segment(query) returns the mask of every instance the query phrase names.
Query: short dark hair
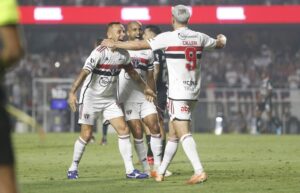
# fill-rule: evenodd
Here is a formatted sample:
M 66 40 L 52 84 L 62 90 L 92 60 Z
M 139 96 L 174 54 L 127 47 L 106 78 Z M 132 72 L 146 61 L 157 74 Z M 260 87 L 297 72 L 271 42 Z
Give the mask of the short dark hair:
M 146 29 L 150 29 L 149 30 L 157 35 L 161 33 L 161 30 L 158 26 L 154 25 L 148 25 L 144 28 Z
M 121 23 L 119 22 L 112 22 L 108 23 L 106 31 L 107 33 L 109 29 L 114 25 L 121 25 Z
M 102 42 L 104 38 L 97 38 L 95 43 L 96 43 L 97 46 L 99 46 Z

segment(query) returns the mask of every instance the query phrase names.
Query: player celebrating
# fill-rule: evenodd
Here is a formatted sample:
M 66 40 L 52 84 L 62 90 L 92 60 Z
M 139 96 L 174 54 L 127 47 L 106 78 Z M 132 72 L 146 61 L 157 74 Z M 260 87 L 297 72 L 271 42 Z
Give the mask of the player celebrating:
M 168 77 L 166 61 L 165 55 L 164 51 L 160 49 L 153 52 L 154 54 L 154 79 L 156 84 L 157 92 L 157 107 L 159 122 L 160 132 L 163 140 L 162 141 L 162 157 L 163 159 L 166 142 L 166 134 L 164 126 L 164 113 L 166 109 L 167 95 L 167 89 Z M 161 33 L 160 27 L 152 25 L 149 25 L 145 27 L 144 32 L 143 39 L 151 39 Z M 151 149 L 148 144 L 148 146 L 147 159 L 150 164 L 152 160 L 150 156 L 153 156 Z M 165 176 L 169 176 L 173 173 L 167 170 L 166 171 Z M 148 143 L 150 143 L 150 137 L 146 136 L 147 142 Z M 147 127 L 146 129 L 146 133 L 150 133 L 148 132 L 147 131 Z
M 84 66 L 79 75 L 74 82 L 71 88 L 68 101 L 72 111 L 76 112 L 76 105 L 77 101 L 76 92 L 81 84 L 84 82 L 81 90 L 79 103 L 79 124 L 81 124 L 81 132 L 79 137 L 76 141 L 74 147 L 73 160 L 67 175 L 68 179 L 78 179 L 78 165 L 83 154 L 87 143 L 88 143 L 92 136 L 92 129 L 97 112 L 102 112 L 104 119 L 108 120 L 115 129 L 119 137 L 119 149 L 125 165 L 126 173 L 126 178 L 137 178 L 139 179 L 148 178 L 148 175 L 140 172 L 134 168 L 132 160 L 132 155 L 129 130 L 124 119 L 123 113 L 116 101 L 116 85 L 118 76 L 122 68 L 124 68 L 131 78 L 137 82 L 137 84 L 143 88 L 148 100 L 152 101 L 155 95 L 151 89 L 145 83 L 132 67 L 130 64 L 130 58 L 127 51 L 120 49 L 113 49 L 113 50 L 103 46 L 99 46 L 95 48 L 87 59 Z M 123 41 L 125 34 L 124 26 L 118 22 L 113 22 L 108 24 L 107 33 L 107 37 L 115 41 Z
M 187 27 L 190 16 L 190 13 L 187 7 L 183 5 L 178 5 L 172 8 L 172 24 L 175 31 L 162 33 L 152 39 L 141 41 L 115 42 L 111 40 L 104 40 L 101 44 L 111 47 L 115 47 L 134 50 L 145 49 L 151 48 L 154 51 L 160 49 L 165 49 L 169 79 L 168 102 L 168 109 L 172 126 L 169 135 L 169 140 L 166 146 L 164 158 L 156 176 L 156 181 L 163 181 L 165 171 L 176 153 L 178 145 L 178 140 L 180 139 L 183 149 L 191 163 L 194 170 L 194 175 L 186 182 L 189 184 L 194 184 L 203 182 L 207 180 L 207 176 L 200 161 L 197 151 L 195 142 L 190 131 L 191 114 L 199 96 L 201 79 L 200 74 L 200 60 L 203 50 L 218 48 L 223 48 L 226 44 L 226 37 L 221 34 L 217 36 L 217 39 L 214 39 L 205 34 L 191 30 Z
M 134 138 L 134 143 L 139 159 L 143 166 L 145 172 L 150 173 L 150 168 L 146 158 L 146 149 L 143 142 L 143 131 L 140 119 L 142 119 L 146 126 L 150 129 L 151 135 L 151 149 L 153 150 L 154 160 L 154 170 L 158 168 L 161 162 L 161 137 L 159 128 L 158 124 L 157 113 L 156 108 L 153 102 L 147 101 L 143 92 L 131 79 L 125 71 L 121 71 L 119 78 L 119 98 L 120 102 L 124 104 L 124 113 L 128 124 L 131 130 L 132 134 Z M 152 52 L 149 48 L 148 50 L 134 51 L 130 50 L 128 51 L 130 55 L 131 59 L 131 63 L 134 69 L 145 79 L 152 90 L 155 90 L 155 82 L 153 76 L 153 65 L 154 57 Z M 128 23 L 127 32 L 128 40 L 133 41 L 142 39 L 142 23 L 135 21 Z

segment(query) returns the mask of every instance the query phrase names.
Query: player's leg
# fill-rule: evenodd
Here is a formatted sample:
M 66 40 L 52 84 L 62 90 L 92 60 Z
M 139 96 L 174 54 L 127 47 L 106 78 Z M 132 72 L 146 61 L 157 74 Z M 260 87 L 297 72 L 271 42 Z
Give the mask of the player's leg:
M 17 188 L 16 181 L 15 170 L 15 166 L 11 136 L 11 126 L 9 120 L 10 120 L 8 115 L 4 107 L 4 105 L 0 104 L 0 126 L 1 124 L 0 133 L 0 192 L 7 193 L 16 193 L 17 191 L 16 186 Z M 1 99 L 1 92 L 0 94 L 0 101 Z
M 81 159 L 84 153 L 86 145 L 87 145 L 89 141 L 92 137 L 92 130 L 93 126 L 91 125 L 82 124 L 81 127 L 81 132 L 79 138 L 75 141 L 73 155 L 73 159 L 71 165 L 68 170 L 68 179 L 77 179 L 78 177 L 78 166 Z
M 134 146 L 139 159 L 143 167 L 143 171 L 147 173 L 148 175 L 150 172 L 150 167 L 147 161 L 147 154 L 145 145 L 143 139 L 143 132 L 142 125 L 140 119 L 140 109 L 141 103 L 127 102 L 124 105 L 124 109 L 126 120 L 129 126 L 129 127 L 134 139 Z
M 67 174 L 67 178 L 70 179 L 77 179 L 78 177 L 78 166 L 81 159 L 84 153 L 85 149 L 86 146 L 91 139 L 92 137 L 92 133 L 96 112 L 95 108 L 91 107 L 95 104 L 89 103 L 88 102 L 83 104 L 79 105 L 79 118 L 78 123 L 81 124 L 81 130 L 79 138 L 75 141 L 73 155 L 73 157 L 71 165 L 68 170 Z
M 146 135 L 147 151 L 147 160 L 149 164 L 149 165 L 153 165 L 154 162 L 153 157 L 153 153 L 151 147 L 150 140 L 151 142 L 151 134 L 149 128 L 144 124 L 145 123 L 141 121 L 142 126 L 144 131 Z
M 168 141 L 166 145 L 163 159 L 161 164 L 158 170 L 158 174 L 155 179 L 157 180 L 155 181 L 163 181 L 166 174 L 168 170 L 167 169 L 175 155 L 177 151 L 178 147 L 179 138 L 178 138 L 176 133 L 172 125 L 172 123 L 170 120 L 169 125 L 169 134 Z
M 258 103 L 256 107 L 256 132 L 259 133 L 262 131 L 262 117 L 261 119 L 262 115 L 263 111 L 264 111 L 265 105 L 264 103 Z
M 200 161 L 200 158 L 197 151 L 195 140 L 194 140 L 190 130 L 190 123 L 192 110 L 193 110 L 196 103 L 195 101 L 174 101 L 170 100 L 171 105 L 173 108 L 173 115 L 172 113 L 171 118 L 173 125 L 174 129 L 176 133 L 177 137 L 179 137 L 181 143 L 184 151 L 191 163 L 194 170 L 194 174 L 187 183 L 192 184 L 199 183 L 205 181 L 207 178 L 206 174 Z
M 154 170 L 157 170 L 161 163 L 162 157 L 161 158 L 162 150 L 162 142 L 158 120 L 156 108 L 154 104 L 147 101 L 143 103 L 141 107 L 141 115 L 145 124 L 149 129 L 151 134 L 151 138 L 150 143 L 153 154 L 154 162 Z
M 103 114 L 105 119 L 109 120 L 109 121 L 118 134 L 118 142 L 119 150 L 124 162 L 126 173 L 126 177 L 128 178 L 132 178 L 141 179 L 148 178 L 148 175 L 140 172 L 138 170 L 134 169 L 132 157 L 132 145 L 131 147 L 129 128 L 126 123 L 121 108 L 115 103 L 111 105 L 110 105 L 104 110 Z
M 106 145 L 107 143 L 107 135 L 108 127 L 110 123 L 108 120 L 105 120 L 103 124 L 102 125 L 102 134 L 101 145 Z
M 147 157 L 146 148 L 143 139 L 143 133 L 141 121 L 138 119 L 133 119 L 127 121 L 128 124 L 131 132 L 134 138 L 134 144 L 136 152 L 141 163 L 143 167 L 143 171 L 148 174 L 150 173 L 150 167 L 147 161 Z

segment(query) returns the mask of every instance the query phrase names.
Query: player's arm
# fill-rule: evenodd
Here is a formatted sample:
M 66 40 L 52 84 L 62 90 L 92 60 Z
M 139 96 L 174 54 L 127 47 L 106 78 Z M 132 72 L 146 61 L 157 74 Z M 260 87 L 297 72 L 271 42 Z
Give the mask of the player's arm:
M 147 83 L 152 90 L 155 91 L 156 91 L 156 85 L 154 75 L 154 70 L 148 70 L 147 73 Z
M 3 48 L 0 52 L 0 61 L 1 69 L 5 69 L 11 66 L 17 62 L 23 55 L 23 49 L 21 45 L 21 41 L 18 32 L 17 26 L 15 25 L 10 25 L 8 26 L 1 26 L 0 29 L 0 33 L 2 40 Z
M 149 87 L 141 77 L 134 69 L 132 66 L 133 65 L 127 65 L 125 69 L 124 67 L 125 70 L 131 78 L 133 80 L 144 90 L 144 94 L 145 94 L 148 101 L 153 102 L 156 96 L 156 95 L 153 90 Z
M 149 44 L 146 40 L 134 41 L 120 42 L 122 41 L 114 41 L 110 39 L 107 39 L 103 40 L 102 44 L 100 45 L 105 46 L 115 49 L 113 48 L 118 48 L 128 50 L 138 50 L 147 49 L 151 49 L 150 45 Z
M 70 107 L 73 112 L 76 112 L 76 109 L 77 97 L 76 93 L 78 89 L 86 78 L 90 72 L 90 71 L 86 69 L 82 69 L 77 77 L 73 83 L 71 88 L 69 92 L 69 96 L 68 101 Z

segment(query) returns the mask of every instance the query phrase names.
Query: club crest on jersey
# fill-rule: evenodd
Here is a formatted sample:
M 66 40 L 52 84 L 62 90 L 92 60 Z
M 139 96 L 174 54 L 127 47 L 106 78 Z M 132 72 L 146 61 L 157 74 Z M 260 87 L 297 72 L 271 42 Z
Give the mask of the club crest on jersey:
M 138 58 L 132 58 L 131 62 L 133 67 L 136 68 L 137 68 L 140 62 L 140 59 Z
M 90 115 L 91 114 L 84 114 L 84 119 L 89 119 Z

